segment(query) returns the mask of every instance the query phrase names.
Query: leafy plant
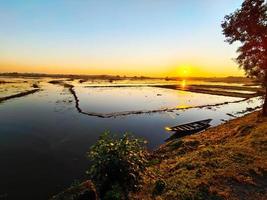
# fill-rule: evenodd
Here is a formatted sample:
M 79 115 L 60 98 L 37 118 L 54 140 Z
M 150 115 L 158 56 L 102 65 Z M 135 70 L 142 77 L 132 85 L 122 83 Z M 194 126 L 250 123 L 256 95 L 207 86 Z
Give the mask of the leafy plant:
M 124 194 L 121 187 L 118 185 L 113 185 L 111 189 L 105 193 L 104 200 L 122 200 L 124 195 Z
M 166 187 L 166 182 L 163 180 L 160 179 L 156 181 L 153 192 L 154 195 L 158 195 L 162 194 Z
M 94 182 L 100 194 L 100 197 L 104 197 L 108 191 L 111 196 L 111 191 L 115 191 L 112 185 L 116 185 L 124 192 L 123 196 L 127 198 L 129 191 L 134 191 L 138 186 L 141 174 L 147 162 L 146 158 L 146 154 L 145 147 L 146 141 L 139 139 L 133 137 L 133 136 L 126 133 L 121 138 L 117 138 L 113 135 L 111 135 L 107 132 L 100 136 L 100 137 L 96 144 L 92 146 L 88 154 L 88 156 L 92 163 L 88 173 L 90 177 Z

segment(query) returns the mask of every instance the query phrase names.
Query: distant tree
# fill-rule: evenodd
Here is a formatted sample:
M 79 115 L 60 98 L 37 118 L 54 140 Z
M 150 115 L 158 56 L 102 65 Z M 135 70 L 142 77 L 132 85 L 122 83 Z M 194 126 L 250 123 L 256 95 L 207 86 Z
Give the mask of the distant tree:
M 258 79 L 266 89 L 265 100 L 263 106 L 263 114 L 267 117 L 267 4 L 266 0 L 245 0 L 242 4 L 241 8 L 230 14 L 225 16 L 224 20 L 222 23 L 223 33 L 226 37 L 226 41 L 231 44 L 239 40 L 240 46 L 237 50 L 238 56 L 236 60 L 240 67 L 244 69 L 247 75 L 247 76 Z

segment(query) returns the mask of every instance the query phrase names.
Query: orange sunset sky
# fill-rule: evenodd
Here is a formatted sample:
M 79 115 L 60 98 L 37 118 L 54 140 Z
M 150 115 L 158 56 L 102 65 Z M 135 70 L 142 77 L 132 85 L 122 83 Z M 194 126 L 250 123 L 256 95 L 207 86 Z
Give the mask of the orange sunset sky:
M 136 75 L 155 76 L 201 76 L 205 77 L 214 76 L 220 77 L 225 76 L 241 76 L 245 74 L 239 69 L 233 59 L 236 55 L 235 51 L 238 46 L 225 44 L 220 25 L 224 15 L 228 14 L 240 6 L 242 0 L 235 1 L 231 0 L 218 1 L 206 0 L 201 1 L 185 0 L 178 1 L 166 0 L 151 1 L 147 0 L 125 1 L 112 0 L 108 1 L 55 1 L 51 0 L 45 1 L 2 1 L 0 8 L 0 24 L 1 28 L 0 37 L 0 72 L 27 72 L 50 73 L 79 74 L 96 74 L 127 75 L 132 76 Z

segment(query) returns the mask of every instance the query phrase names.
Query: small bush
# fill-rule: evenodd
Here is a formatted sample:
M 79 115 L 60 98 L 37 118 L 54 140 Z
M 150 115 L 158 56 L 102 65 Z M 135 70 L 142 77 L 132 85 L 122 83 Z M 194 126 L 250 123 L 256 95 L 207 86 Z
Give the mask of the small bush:
M 224 167 L 219 165 L 221 165 L 220 161 L 217 160 L 219 159 L 214 158 L 210 158 L 212 159 L 207 160 L 205 164 L 206 167 L 209 167 L 214 169 L 217 168 Z
M 86 181 L 80 184 L 78 181 L 76 181 L 74 182 L 71 187 L 56 195 L 51 198 L 51 200 L 82 200 L 87 199 L 85 200 L 91 199 L 89 200 L 94 200 L 98 199 L 95 187 L 93 183 L 89 180 Z
M 122 138 L 117 138 L 113 136 L 108 133 L 104 133 L 99 139 L 96 144 L 92 146 L 89 152 L 89 158 L 92 163 L 88 173 L 96 185 L 101 198 L 106 196 L 104 195 L 113 196 L 115 200 L 117 195 L 118 187 L 123 191 L 126 198 L 129 192 L 130 191 L 134 191 L 137 187 L 143 170 L 147 162 L 146 160 L 145 141 L 140 139 L 135 138 L 128 134 L 124 134 Z M 111 186 L 113 185 L 118 185 L 117 189 Z
M 158 164 L 162 161 L 158 159 L 152 159 L 148 161 L 147 166 L 153 166 Z
M 107 200 L 122 200 L 124 197 L 124 193 L 122 189 L 119 185 L 114 185 L 110 190 L 106 192 L 104 198 L 102 199 Z
M 196 166 L 194 164 L 190 163 L 186 163 L 185 166 L 187 170 L 194 170 Z
M 239 153 L 236 153 L 231 156 L 232 160 L 234 160 L 236 162 L 241 164 L 242 163 L 246 164 L 249 163 L 250 160 L 249 157 L 242 153 L 238 152 Z
M 196 193 L 195 193 L 193 198 L 191 199 L 198 200 L 221 200 L 225 199 L 220 196 L 215 192 L 214 193 L 209 191 L 209 186 L 207 185 L 201 185 L 201 187 L 200 185 L 198 189 L 197 187 Z
M 153 192 L 154 195 L 158 195 L 162 194 L 166 187 L 166 182 L 163 180 L 160 179 L 156 181 L 155 186 Z
M 169 144 L 171 150 L 174 150 L 180 147 L 184 144 L 183 140 L 179 139 L 180 140 L 177 140 Z
M 205 148 L 205 149 L 199 152 L 200 156 L 202 156 L 204 158 L 209 158 L 213 156 L 214 156 L 214 149 L 210 148 Z
M 200 142 L 196 140 L 192 140 L 190 141 L 186 141 L 184 145 L 191 148 L 195 148 L 199 146 Z

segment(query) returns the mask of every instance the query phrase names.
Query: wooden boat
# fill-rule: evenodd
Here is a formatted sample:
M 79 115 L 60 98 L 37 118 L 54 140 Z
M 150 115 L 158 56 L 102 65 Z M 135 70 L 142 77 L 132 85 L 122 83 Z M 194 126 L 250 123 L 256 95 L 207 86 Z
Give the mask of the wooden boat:
M 203 120 L 190 123 L 178 125 L 173 127 L 168 127 L 164 128 L 168 131 L 172 131 L 175 132 L 171 137 L 171 138 L 185 136 L 183 135 L 187 135 L 199 132 L 206 129 L 211 126 L 210 123 L 213 120 L 211 119 L 205 119 L 207 120 Z

